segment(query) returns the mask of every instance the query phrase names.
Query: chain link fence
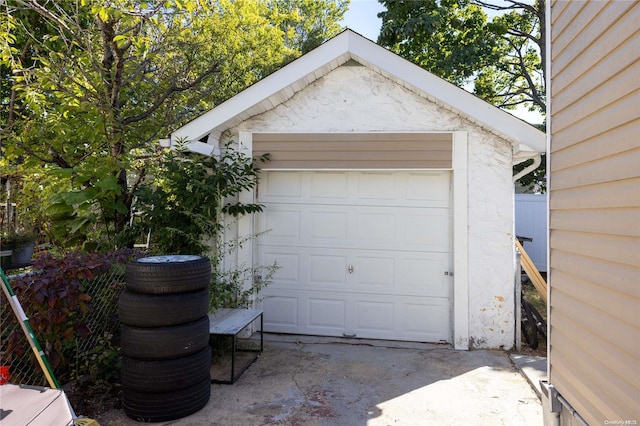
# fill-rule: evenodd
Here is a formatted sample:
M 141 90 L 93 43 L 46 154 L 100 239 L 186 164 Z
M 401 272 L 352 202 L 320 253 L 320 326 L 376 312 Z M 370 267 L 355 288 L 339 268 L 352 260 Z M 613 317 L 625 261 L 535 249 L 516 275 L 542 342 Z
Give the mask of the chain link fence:
M 114 264 L 108 272 L 100 275 L 89 281 L 83 281 L 82 292 L 90 297 L 88 304 L 89 308 L 83 315 L 82 319 L 89 331 L 86 337 L 73 336 L 68 344 L 72 346 L 74 355 L 71 363 L 74 379 L 93 373 L 95 368 L 99 368 L 101 362 L 105 362 L 106 357 L 115 358 L 119 357 L 119 330 L 120 326 L 117 313 L 118 294 L 125 288 L 124 265 Z M 9 366 L 9 383 L 42 386 L 48 386 L 45 376 L 12 309 L 3 292 L 0 292 L 0 366 Z M 45 354 L 50 343 L 43 341 L 36 336 Z M 26 316 L 30 317 L 30 306 L 20 301 Z M 18 277 L 12 275 L 8 277 L 10 283 Z M 57 375 L 54 367 L 54 374 Z

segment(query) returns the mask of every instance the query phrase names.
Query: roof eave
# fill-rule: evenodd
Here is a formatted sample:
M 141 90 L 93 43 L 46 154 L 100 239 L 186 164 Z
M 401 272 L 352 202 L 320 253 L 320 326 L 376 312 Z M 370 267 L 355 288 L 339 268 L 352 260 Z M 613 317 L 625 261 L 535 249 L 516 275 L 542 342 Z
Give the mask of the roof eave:
M 546 142 L 544 133 L 529 124 L 462 89 L 426 71 L 422 68 L 350 30 L 345 31 L 253 85 L 211 110 L 174 131 L 171 135 L 171 142 L 181 139 L 195 141 L 210 135 L 216 140 L 223 131 L 251 117 L 267 111 L 291 98 L 299 91 L 339 66 L 352 59 L 402 84 L 432 101 L 466 118 L 493 133 L 510 141 L 513 145 L 514 163 L 523 161 L 522 157 L 530 158 L 537 153 L 545 152 Z

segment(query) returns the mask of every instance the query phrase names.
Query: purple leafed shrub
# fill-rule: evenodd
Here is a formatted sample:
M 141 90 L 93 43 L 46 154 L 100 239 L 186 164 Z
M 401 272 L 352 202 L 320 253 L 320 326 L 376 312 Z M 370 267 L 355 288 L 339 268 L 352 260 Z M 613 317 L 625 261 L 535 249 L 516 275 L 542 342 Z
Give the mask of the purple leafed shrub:
M 87 253 L 73 251 L 61 256 L 56 256 L 46 252 L 38 255 L 33 259 L 33 274 L 21 276 L 11 281 L 11 285 L 29 320 L 30 325 L 59 381 L 63 383 L 73 378 L 73 366 L 77 355 L 78 340 L 89 339 L 94 331 L 86 319 L 96 310 L 105 309 L 100 303 L 117 303 L 117 300 L 100 300 L 91 296 L 87 288 L 99 277 L 119 267 L 124 271 L 124 265 L 131 260 L 141 257 L 143 253 L 129 249 L 123 249 L 105 253 Z M 20 357 L 30 349 L 21 329 L 17 326 L 8 337 L 7 354 L 12 357 Z M 106 280 L 103 285 L 113 285 Z

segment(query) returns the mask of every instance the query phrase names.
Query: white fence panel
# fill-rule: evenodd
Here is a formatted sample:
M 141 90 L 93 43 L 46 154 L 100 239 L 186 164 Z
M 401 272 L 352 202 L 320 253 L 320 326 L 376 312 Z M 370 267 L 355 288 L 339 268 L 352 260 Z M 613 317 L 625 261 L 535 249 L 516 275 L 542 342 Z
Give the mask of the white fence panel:
M 547 238 L 548 234 L 547 217 L 547 198 L 546 194 L 515 194 L 515 230 L 517 236 L 532 238 L 532 242 L 524 242 L 523 246 L 526 251 L 539 271 L 543 272 L 547 272 Z

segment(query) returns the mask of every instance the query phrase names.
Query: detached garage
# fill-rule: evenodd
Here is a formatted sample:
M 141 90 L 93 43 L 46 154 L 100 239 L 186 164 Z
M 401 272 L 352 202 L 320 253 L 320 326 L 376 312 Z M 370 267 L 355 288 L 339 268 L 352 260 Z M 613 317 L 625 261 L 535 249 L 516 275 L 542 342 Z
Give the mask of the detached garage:
M 451 343 L 457 348 L 514 346 L 515 311 L 514 195 L 512 166 L 544 152 L 544 133 L 433 75 L 351 31 L 346 31 L 171 134 L 170 143 L 186 139 L 192 151 L 214 156 L 219 146 L 232 139 L 251 156 L 269 152 L 273 159 L 265 165 L 257 192 L 243 195 L 266 206 L 263 213 L 240 219 L 237 230 L 240 236 L 268 230 L 255 244 L 240 251 L 237 263 L 280 265 L 274 281 L 262 293 L 265 331 L 286 333 Z

